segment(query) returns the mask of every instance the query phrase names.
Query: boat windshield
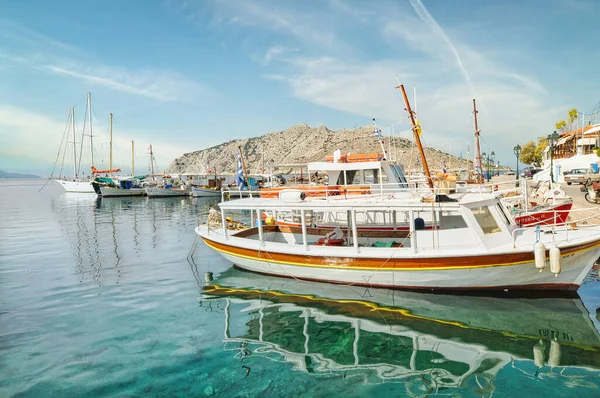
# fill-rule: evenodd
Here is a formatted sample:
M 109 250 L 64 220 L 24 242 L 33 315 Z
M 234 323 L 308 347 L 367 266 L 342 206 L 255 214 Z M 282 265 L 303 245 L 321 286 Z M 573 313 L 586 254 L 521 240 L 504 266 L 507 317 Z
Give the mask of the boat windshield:
M 397 180 L 400 184 L 402 188 L 406 188 L 408 187 L 407 180 L 401 167 L 397 165 L 390 165 L 395 176 Z
M 496 233 L 501 231 L 495 219 L 488 206 L 482 206 L 471 209 L 474 216 L 476 220 L 480 226 L 484 234 L 489 234 Z

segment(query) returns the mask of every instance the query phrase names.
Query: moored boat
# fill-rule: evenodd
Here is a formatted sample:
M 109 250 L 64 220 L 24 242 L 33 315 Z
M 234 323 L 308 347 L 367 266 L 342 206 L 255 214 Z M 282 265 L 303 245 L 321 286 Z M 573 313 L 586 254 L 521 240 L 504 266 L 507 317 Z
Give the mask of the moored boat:
M 293 200 L 250 198 L 220 203 L 222 214 L 218 217 L 215 210 L 196 231 L 207 245 L 241 268 L 256 272 L 301 279 L 405 289 L 461 290 L 576 290 L 600 254 L 600 227 L 587 225 L 545 226 L 541 228 L 518 227 L 495 194 L 449 196 L 445 201 L 413 202 L 385 197 L 365 199 L 329 200 Z M 307 212 L 345 212 L 350 215 L 345 224 L 340 223 L 343 240 L 334 245 L 326 239 L 331 230 L 307 227 L 304 223 L 299 227 L 267 225 L 257 222 L 265 211 L 296 211 L 304 218 Z M 410 220 L 409 231 L 400 229 L 367 231 L 357 228 L 357 214 L 368 216 L 386 211 L 394 213 L 392 220 Z M 248 211 L 253 215 L 248 227 L 227 220 L 241 210 Z M 432 230 L 425 230 L 424 220 L 432 220 Z M 315 245 L 324 238 L 324 245 Z
M 221 190 L 216 188 L 202 187 L 192 186 L 191 189 L 191 193 L 193 197 L 220 197 L 221 195 Z
M 187 186 L 183 185 L 179 186 L 175 186 L 165 185 L 166 186 L 161 186 L 145 187 L 146 194 L 149 198 L 162 197 L 170 197 L 185 196 L 189 196 L 191 191 Z

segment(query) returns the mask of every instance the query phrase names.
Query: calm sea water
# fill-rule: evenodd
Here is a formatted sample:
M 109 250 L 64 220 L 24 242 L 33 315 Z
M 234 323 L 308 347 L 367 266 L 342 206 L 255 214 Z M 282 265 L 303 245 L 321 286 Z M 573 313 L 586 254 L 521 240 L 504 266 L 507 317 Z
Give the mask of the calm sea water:
M 207 212 L 214 200 L 179 198 L 98 199 L 94 195 L 62 193 L 58 186 L 50 185 L 38 192 L 44 180 L 5 180 L 0 183 L 0 396 L 42 397 L 47 396 L 375 396 L 578 396 L 600 397 L 600 283 L 596 272 L 589 275 L 577 298 L 510 299 L 434 295 L 303 282 L 260 276 L 238 270 L 200 242 L 192 260 L 188 259 L 198 215 Z

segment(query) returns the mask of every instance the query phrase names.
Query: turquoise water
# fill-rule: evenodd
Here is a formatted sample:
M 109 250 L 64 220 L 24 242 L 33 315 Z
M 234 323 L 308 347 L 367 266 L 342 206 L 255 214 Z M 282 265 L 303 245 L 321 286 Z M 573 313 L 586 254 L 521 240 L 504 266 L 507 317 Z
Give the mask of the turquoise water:
M 187 259 L 199 213 L 206 213 L 215 200 L 184 198 L 124 198 L 98 199 L 92 194 L 63 194 L 58 186 L 50 185 L 38 192 L 43 180 L 4 180 L 0 186 L 0 396 L 42 397 L 47 396 L 370 396 L 376 394 L 386 396 L 600 396 L 600 284 L 597 273 L 591 273 L 575 298 L 507 299 L 434 295 L 303 282 L 261 276 L 237 270 L 202 243 L 198 243 L 192 262 Z

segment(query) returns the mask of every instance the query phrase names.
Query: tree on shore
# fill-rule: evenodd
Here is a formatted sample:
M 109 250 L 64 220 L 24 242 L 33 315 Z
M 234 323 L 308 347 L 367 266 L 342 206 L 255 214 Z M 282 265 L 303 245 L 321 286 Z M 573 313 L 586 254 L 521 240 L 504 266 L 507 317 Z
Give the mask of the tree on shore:
M 547 139 L 544 137 L 538 137 L 538 141 L 537 146 L 532 140 L 523 145 L 521 151 L 519 159 L 522 163 L 529 164 L 537 167 L 541 166 L 542 160 L 542 154 L 545 149 L 548 145 Z
M 578 118 L 578 112 L 576 108 L 573 108 L 568 111 L 568 116 L 566 122 L 565 120 L 561 120 L 555 123 L 555 127 L 557 131 L 564 132 L 571 131 L 573 130 L 573 126 L 575 122 Z

